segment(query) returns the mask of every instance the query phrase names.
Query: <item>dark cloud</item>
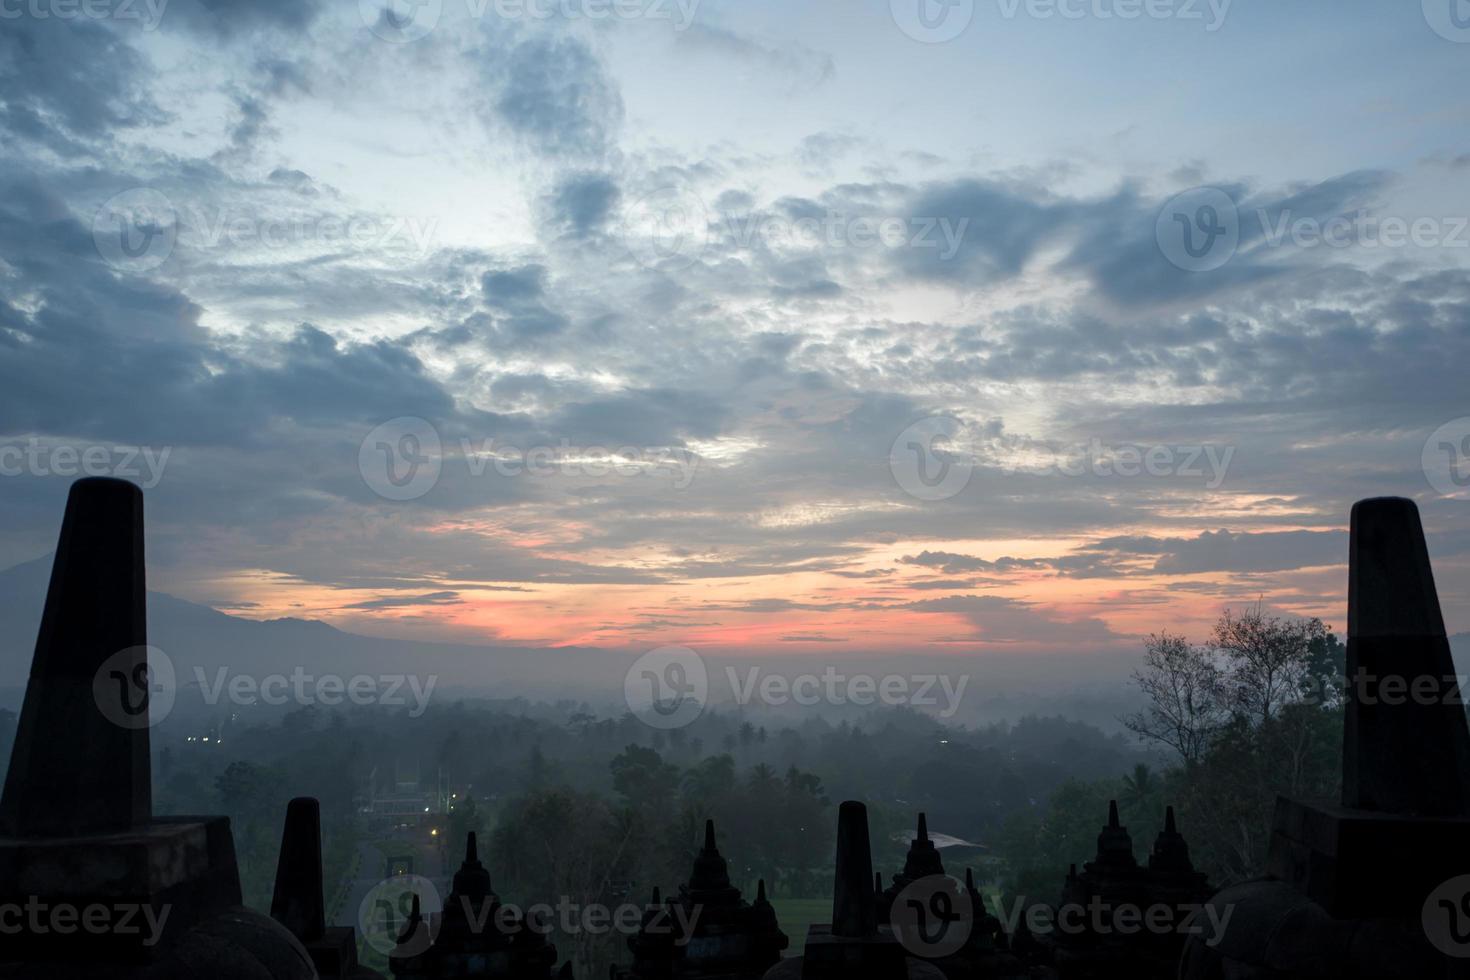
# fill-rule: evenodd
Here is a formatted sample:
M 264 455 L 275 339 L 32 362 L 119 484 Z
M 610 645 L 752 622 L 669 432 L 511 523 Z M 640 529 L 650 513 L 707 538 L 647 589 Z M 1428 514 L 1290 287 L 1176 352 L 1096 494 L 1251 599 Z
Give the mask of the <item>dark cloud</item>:
M 167 116 L 156 104 L 146 85 L 151 70 L 145 58 L 119 33 L 103 22 L 79 18 L 68 18 L 7 17 L 0 38 L 0 127 L 69 158 L 85 152 L 81 142 L 109 143 L 123 130 L 166 122 Z
M 164 24 L 180 23 L 191 30 L 226 38 L 232 38 L 258 31 L 277 29 L 287 32 L 301 31 L 309 27 L 323 8 L 323 0 L 169 0 Z
M 551 200 L 554 221 L 564 226 L 576 237 L 585 237 L 602 229 L 619 201 L 620 191 L 616 182 L 606 174 L 584 173 L 571 175 L 561 180 L 554 189 Z
M 481 73 L 493 90 L 486 108 L 494 122 L 503 124 L 539 153 L 556 156 L 601 157 L 612 148 L 623 116 L 622 97 L 591 48 L 574 37 L 534 37 L 515 44 L 507 51 L 492 47 L 480 51 Z
M 1118 557 L 1145 556 L 1153 558 L 1152 571 L 1159 574 L 1179 575 L 1218 572 L 1270 572 L 1347 563 L 1347 534 L 1341 531 L 1293 531 L 1245 533 L 1221 530 L 1202 532 L 1194 538 L 1166 538 L 1131 536 L 1106 538 L 1090 546 L 1087 551 Z

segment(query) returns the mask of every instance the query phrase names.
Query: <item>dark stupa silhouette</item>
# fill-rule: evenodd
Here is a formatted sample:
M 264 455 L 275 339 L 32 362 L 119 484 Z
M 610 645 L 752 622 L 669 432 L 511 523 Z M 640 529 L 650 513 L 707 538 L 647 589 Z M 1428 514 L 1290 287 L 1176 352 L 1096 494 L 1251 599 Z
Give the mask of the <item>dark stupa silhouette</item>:
M 319 976 L 307 951 L 293 933 L 269 917 L 243 907 L 230 824 L 226 817 L 153 817 L 151 810 L 148 713 L 149 693 L 141 490 L 123 480 L 93 478 L 77 481 L 71 488 L 0 809 L 0 906 L 33 902 L 46 909 L 70 909 L 76 922 L 91 909 L 131 910 L 127 925 L 119 918 L 97 928 L 50 929 L 47 917 L 23 916 L 18 930 L 0 939 L 0 977 L 192 978 L 305 980 Z
M 859 980 L 941 980 L 945 976 L 937 967 L 908 955 L 889 926 L 880 925 L 866 806 L 858 801 L 846 801 L 839 806 L 832 918 L 831 923 L 810 926 L 803 956 L 783 960 L 766 974 L 767 980 L 819 980 L 852 978 Z
M 1464 916 L 1470 881 L 1454 882 L 1470 873 L 1470 739 L 1417 507 L 1405 498 L 1376 498 L 1355 504 L 1351 517 L 1347 699 L 1343 747 L 1343 791 L 1341 805 L 1316 805 L 1279 798 L 1268 859 L 1268 878 L 1224 889 L 1210 901 L 1218 913 L 1232 912 L 1231 923 L 1217 943 L 1191 939 L 1178 975 L 1189 980 L 1276 978 L 1437 978 L 1470 976 L 1470 936 Z
M 302 797 L 289 801 L 278 862 L 270 915 L 291 932 L 305 948 L 320 978 L 378 977 L 377 973 L 358 966 L 355 930 L 349 927 L 327 927 L 325 918 L 319 801 L 314 798 Z
M 883 890 L 881 873 L 874 876 L 879 926 L 893 926 L 902 943 L 905 936 L 903 924 L 895 925 L 895 905 L 918 900 L 923 906 L 931 906 L 938 892 L 949 892 L 956 897 L 963 888 L 963 904 L 955 906 L 953 896 L 948 901 L 957 909 L 951 928 L 962 929 L 963 944 L 951 952 L 941 944 L 948 934 L 937 933 L 927 941 L 918 921 L 913 921 L 912 910 L 899 909 L 898 916 L 913 930 L 912 939 L 918 952 L 950 980 L 965 980 L 982 976 L 990 980 L 1010 980 L 1027 976 L 1024 965 L 1011 953 L 1000 921 L 986 911 L 983 898 L 974 884 L 973 873 L 967 869 L 963 885 L 948 877 L 938 846 L 929 836 L 927 814 L 919 813 L 916 832 L 907 852 L 903 869 L 893 876 L 890 887 Z
M 1110 801 L 1107 818 L 1097 837 L 1096 854 L 1080 871 L 1074 864 L 1066 876 L 1056 910 L 1056 921 L 1073 924 L 1034 938 L 1034 944 L 1062 980 L 1112 978 L 1119 980 L 1172 980 L 1176 975 L 1190 917 L 1212 893 L 1206 877 L 1193 869 L 1187 841 L 1179 831 L 1173 807 L 1166 807 L 1163 828 L 1154 840 L 1146 865 L 1136 858 L 1132 836 L 1121 821 L 1117 801 Z M 1124 910 L 1156 913 L 1168 926 L 1156 929 L 1130 928 L 1114 918 Z
M 442 910 L 425 921 L 417 894 L 413 897 L 412 911 L 389 962 L 395 978 L 479 977 L 494 980 L 549 980 L 553 977 L 571 979 L 570 964 L 555 971 L 557 951 L 540 929 L 527 922 L 519 912 L 503 904 L 493 889 L 490 873 L 480 860 L 476 833 L 467 832 L 464 860 L 452 880 L 452 888 Z
M 611 970 L 612 980 L 758 980 L 779 960 L 790 941 L 778 926 L 775 910 L 767 899 L 764 880 L 759 881 L 755 901 L 748 904 L 729 878 L 727 861 L 718 849 L 714 821 L 709 819 L 705 825 L 703 846 L 696 855 L 689 880 L 663 908 L 657 888 L 638 933 L 627 941 L 635 960 L 630 968 Z M 684 933 L 682 923 L 692 923 L 690 932 Z

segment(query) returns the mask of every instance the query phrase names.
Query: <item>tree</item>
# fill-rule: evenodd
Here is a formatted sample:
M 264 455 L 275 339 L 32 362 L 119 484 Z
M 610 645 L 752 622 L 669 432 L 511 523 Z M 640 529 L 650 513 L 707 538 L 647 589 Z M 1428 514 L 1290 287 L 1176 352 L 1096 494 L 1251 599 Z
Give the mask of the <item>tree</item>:
M 1132 675 L 1147 701 L 1144 709 L 1121 720 L 1127 729 L 1143 740 L 1161 743 L 1176 752 L 1187 767 L 1196 764 L 1209 743 L 1211 736 L 1226 720 L 1227 714 L 1220 668 L 1212 649 L 1193 645 L 1186 638 L 1165 632 L 1149 635 L 1145 644 L 1144 665 Z
M 1266 616 L 1259 605 L 1237 616 L 1226 610 L 1215 627 L 1213 641 L 1215 647 L 1228 665 L 1228 696 L 1232 710 L 1246 715 L 1258 724 L 1268 724 L 1284 705 L 1299 701 L 1312 688 L 1313 646 L 1324 647 L 1328 633 L 1321 619 L 1291 620 Z
M 667 809 L 678 787 L 680 775 L 677 766 L 664 762 L 658 751 L 642 746 L 630 745 L 609 763 L 614 788 L 635 809 L 658 811 Z
M 1123 778 L 1123 801 L 1138 809 L 1152 798 L 1159 789 L 1159 782 L 1148 765 L 1139 762 L 1131 774 Z
M 1342 646 L 1319 619 L 1286 619 L 1268 616 L 1258 606 L 1239 615 L 1225 610 L 1204 647 L 1165 633 L 1149 637 L 1143 668 L 1134 675 L 1147 700 L 1146 709 L 1123 721 L 1140 738 L 1171 746 L 1185 765 L 1164 774 L 1165 795 L 1179 806 L 1181 820 L 1189 824 L 1198 864 L 1222 884 L 1259 875 L 1263 870 L 1276 797 L 1335 798 L 1340 780 L 1342 677 L 1345 670 Z M 1125 782 L 1124 800 L 1144 796 L 1137 773 Z

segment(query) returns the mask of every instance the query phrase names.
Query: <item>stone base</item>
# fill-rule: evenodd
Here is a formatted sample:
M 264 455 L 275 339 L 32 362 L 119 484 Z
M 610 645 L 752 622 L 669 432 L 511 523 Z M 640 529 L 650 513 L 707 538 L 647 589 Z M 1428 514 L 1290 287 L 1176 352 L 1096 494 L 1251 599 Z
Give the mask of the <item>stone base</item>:
M 322 980 L 334 980 L 351 977 L 358 969 L 356 934 L 352 927 L 328 927 L 322 937 L 303 944 Z
M 63 838 L 0 838 L 0 907 L 17 906 L 23 911 L 6 924 L 19 924 L 20 932 L 6 937 L 6 947 L 39 958 L 93 958 L 101 953 L 131 960 L 151 960 L 162 946 L 198 921 L 241 903 L 241 893 L 228 817 L 159 818 L 147 826 L 118 834 Z
M 807 966 L 804 956 L 783 959 L 764 974 L 763 980 L 802 980 L 812 975 L 806 972 Z M 945 974 L 937 967 L 931 963 L 910 957 L 900 968 L 903 972 L 891 976 L 896 976 L 897 980 L 945 980 Z M 876 975 L 860 970 L 847 974 L 838 974 L 834 976 L 850 976 L 856 978 L 864 978 Z
M 900 980 L 906 976 L 906 952 L 889 927 L 880 927 L 874 937 L 852 938 L 833 935 L 829 925 L 811 925 L 805 947 L 802 976 L 808 980 L 827 978 L 869 978 L 873 980 Z
M 1337 918 L 1417 917 L 1427 896 L 1446 879 L 1470 872 L 1470 819 L 1415 817 L 1301 803 L 1278 798 L 1267 865 L 1268 874 L 1287 883 Z

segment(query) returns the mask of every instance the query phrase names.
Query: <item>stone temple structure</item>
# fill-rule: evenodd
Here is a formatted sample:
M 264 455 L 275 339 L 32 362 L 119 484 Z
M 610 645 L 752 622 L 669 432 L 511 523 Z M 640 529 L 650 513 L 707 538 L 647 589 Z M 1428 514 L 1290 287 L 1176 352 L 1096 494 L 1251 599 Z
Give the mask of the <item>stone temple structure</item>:
M 243 906 L 230 824 L 225 817 L 154 817 L 151 802 L 142 493 L 121 480 L 93 478 L 76 481 L 70 492 L 0 809 L 0 905 L 27 908 L 18 930 L 0 940 L 0 977 L 309 980 L 319 975 L 309 951 L 289 928 Z
M 377 972 L 358 966 L 355 930 L 349 927 L 327 927 L 325 921 L 319 801 L 304 797 L 290 800 L 279 855 L 271 908 L 271 917 L 288 929 L 305 948 L 319 976 L 325 980 L 378 977 Z
M 958 927 L 964 932 L 963 946 L 953 951 L 936 948 L 930 961 L 950 980 L 1023 977 L 1027 976 L 1024 964 L 1010 952 L 1008 939 L 999 919 L 986 911 L 983 898 L 974 884 L 973 873 L 967 868 L 963 888 L 964 899 L 960 906 Z M 919 813 L 916 837 L 911 842 L 902 871 L 893 876 L 890 888 L 882 889 L 880 878 L 876 880 L 879 925 L 893 926 L 895 904 L 931 899 L 942 882 L 949 883 L 939 850 L 929 836 L 926 813 Z M 933 881 L 935 887 L 931 889 L 916 884 Z M 906 919 L 905 909 L 899 908 L 899 919 Z
M 890 926 L 880 925 L 866 806 L 859 802 L 847 800 L 839 808 L 832 923 L 810 926 L 803 956 L 784 959 L 766 973 L 766 980 L 914 980 L 943 980 L 944 974 L 936 967 L 909 954 Z
M 1212 906 L 1233 916 L 1219 943 L 1190 940 L 1179 975 L 1188 980 L 1254 980 L 1258 978 L 1470 978 L 1470 788 L 1470 736 L 1417 508 L 1406 498 L 1376 498 L 1356 503 L 1351 518 L 1346 715 L 1344 726 L 1342 800 L 1333 806 L 1278 799 L 1265 879 L 1228 887 L 1211 898 Z
M 1098 836 L 1096 856 L 1079 873 L 1074 865 L 1068 874 L 1053 919 L 1053 928 L 1037 941 L 1061 978 L 1117 978 L 1121 980 L 1167 980 L 1174 977 L 1193 913 L 1212 893 L 1205 875 L 1194 870 L 1185 838 L 1178 832 L 1173 807 L 1167 808 L 1164 827 L 1156 838 L 1146 865 L 1141 865 L 1134 855 L 1132 837 L 1120 820 L 1116 801 L 1110 802 L 1108 819 Z M 1155 930 L 1141 927 L 1149 914 L 1166 927 Z
M 468 832 L 464 862 L 453 877 L 452 889 L 442 911 L 425 920 L 421 914 L 418 896 L 389 964 L 395 978 L 433 978 L 474 977 L 501 980 L 550 980 L 553 975 L 571 980 L 570 964 L 555 974 L 556 947 L 548 942 L 544 933 L 504 906 L 493 889 L 490 874 L 479 859 L 476 833 Z
M 687 884 L 666 904 L 656 899 L 631 947 L 633 962 L 619 980 L 822 980 L 950 980 L 998 978 L 1242 980 L 1470 980 L 1470 734 L 1417 509 L 1406 499 L 1360 501 L 1352 512 L 1342 798 L 1334 804 L 1278 800 L 1265 878 L 1210 893 L 1170 810 L 1144 864 L 1113 803 L 1093 860 L 1068 874 L 1052 930 L 1006 936 L 987 912 L 969 874 L 962 885 L 947 877 L 922 815 L 903 869 L 885 891 L 873 870 L 866 807 L 854 801 L 840 806 L 831 922 L 810 927 L 803 957 L 780 958 L 788 943 L 761 886 L 751 904 L 732 885 L 711 824 Z M 375 977 L 357 963 L 353 930 L 327 927 L 324 911 L 319 807 L 300 797 L 288 806 L 270 917 L 244 908 L 230 822 L 224 817 L 156 817 L 151 810 L 149 699 L 156 691 L 147 645 L 141 491 L 122 480 L 83 479 L 71 488 L 0 805 L 0 909 L 23 909 L 0 933 L 0 977 L 99 980 L 302 980 Z M 541 931 L 502 909 L 471 833 L 445 909 L 425 918 L 415 905 L 389 964 L 399 978 L 476 977 L 541 980 L 571 975 Z M 913 899 L 928 881 L 945 901 L 969 908 L 964 940 L 938 954 L 916 942 L 907 914 L 943 910 Z M 1119 929 L 1117 908 L 1183 910 L 1200 901 L 1223 929 L 1184 941 L 1176 929 Z M 659 916 L 680 906 L 702 910 L 691 936 L 655 929 Z M 1080 928 L 1061 928 L 1070 908 Z
M 704 844 L 695 859 L 689 881 L 679 889 L 678 896 L 663 906 L 657 888 L 638 934 L 629 938 L 628 945 L 635 958 L 630 968 L 611 970 L 612 980 L 758 980 L 780 959 L 790 940 L 779 928 L 775 911 L 767 899 L 763 880 L 758 883 L 755 902 L 747 904 L 729 879 L 727 863 L 717 846 L 713 820 L 706 822 Z M 692 932 L 686 935 L 681 927 L 684 922 L 692 923 Z M 673 914 L 675 904 L 682 906 L 683 915 Z

